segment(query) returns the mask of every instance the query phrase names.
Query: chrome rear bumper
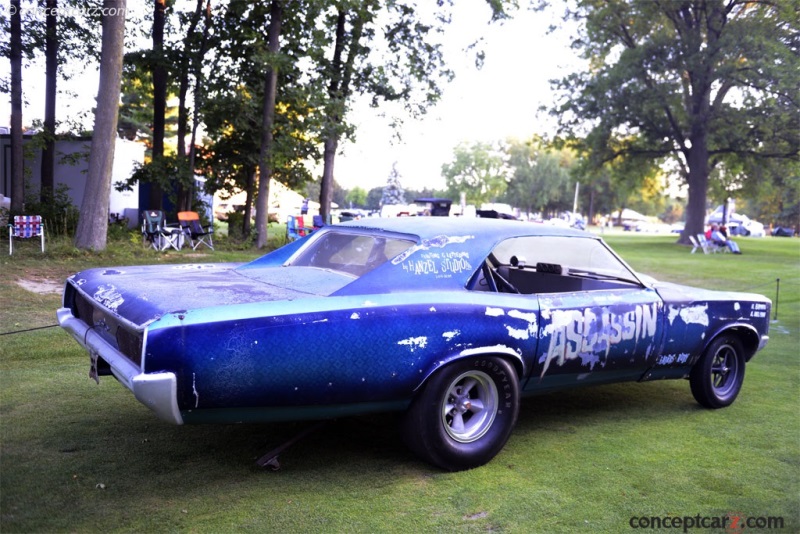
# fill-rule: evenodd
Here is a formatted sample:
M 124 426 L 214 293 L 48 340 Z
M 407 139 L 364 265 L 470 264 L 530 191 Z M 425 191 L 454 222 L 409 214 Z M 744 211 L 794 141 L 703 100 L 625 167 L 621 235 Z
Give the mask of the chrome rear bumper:
M 65 330 L 82 346 L 91 354 L 96 354 L 108 363 L 114 376 L 131 391 L 138 400 L 154 412 L 160 419 L 175 424 L 182 425 L 183 421 L 177 402 L 177 379 L 173 372 L 144 373 L 132 362 L 84 322 L 74 316 L 69 308 L 58 308 L 57 317 L 60 326 Z

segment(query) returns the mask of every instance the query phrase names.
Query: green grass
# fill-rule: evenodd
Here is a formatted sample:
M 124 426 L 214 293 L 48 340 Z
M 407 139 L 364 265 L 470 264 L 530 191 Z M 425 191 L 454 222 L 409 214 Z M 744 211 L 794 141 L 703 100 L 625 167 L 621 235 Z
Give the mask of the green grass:
M 444 473 L 418 460 L 402 446 L 394 414 L 336 421 L 281 454 L 281 471 L 263 471 L 254 465 L 257 458 L 306 426 L 299 424 L 174 427 L 160 421 L 112 379 L 88 380 L 88 355 L 65 333 L 53 328 L 0 337 L 0 532 L 133 532 L 160 531 L 225 532 L 233 530 L 280 532 L 625 532 L 632 516 L 716 516 L 731 513 L 785 518 L 785 532 L 800 532 L 800 274 L 800 239 L 740 239 L 743 256 L 690 254 L 688 248 L 675 245 L 673 236 L 611 235 L 605 238 L 636 269 L 662 279 L 719 289 L 750 290 L 775 298 L 776 279 L 781 278 L 778 320 L 772 324 L 770 345 L 749 364 L 743 390 L 732 407 L 716 411 L 701 409 L 693 400 L 686 381 L 615 385 L 526 398 L 519 422 L 506 448 L 490 464 L 467 472 Z M 251 250 L 224 249 L 200 256 L 182 252 L 163 255 L 124 242 L 101 254 L 85 254 L 55 243 L 44 257 L 31 250 L 0 259 L 0 333 L 55 323 L 58 294 L 37 295 L 16 285 L 18 278 L 59 280 L 87 266 L 186 261 L 244 261 L 257 255 Z

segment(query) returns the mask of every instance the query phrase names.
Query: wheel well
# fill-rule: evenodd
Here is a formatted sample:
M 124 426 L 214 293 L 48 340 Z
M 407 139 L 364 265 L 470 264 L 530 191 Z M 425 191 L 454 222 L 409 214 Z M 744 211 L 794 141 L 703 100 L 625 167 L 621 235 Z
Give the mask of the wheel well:
M 749 361 L 756 352 L 758 348 L 760 339 L 758 333 L 750 327 L 738 326 L 733 326 L 721 331 L 709 341 L 709 343 L 721 336 L 726 335 L 732 335 L 738 338 L 742 345 L 744 352 L 745 361 Z
M 488 350 L 485 352 L 480 352 L 476 351 L 465 354 L 463 353 L 439 360 L 439 364 L 434 368 L 429 370 L 414 390 L 416 392 L 420 391 L 432 376 L 440 370 L 453 363 L 467 358 L 476 356 L 487 357 L 496 357 L 504 360 L 510 363 L 516 372 L 518 381 L 524 372 L 522 360 L 507 353 L 505 353 Z

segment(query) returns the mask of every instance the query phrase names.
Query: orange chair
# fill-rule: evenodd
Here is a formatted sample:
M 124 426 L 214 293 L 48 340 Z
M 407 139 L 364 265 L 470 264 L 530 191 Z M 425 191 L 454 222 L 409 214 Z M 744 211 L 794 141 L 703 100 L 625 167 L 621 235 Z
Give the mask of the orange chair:
M 202 244 L 213 250 L 213 225 L 203 226 L 200 221 L 198 213 L 193 211 L 177 212 L 177 217 L 181 227 L 189 240 L 193 250 Z

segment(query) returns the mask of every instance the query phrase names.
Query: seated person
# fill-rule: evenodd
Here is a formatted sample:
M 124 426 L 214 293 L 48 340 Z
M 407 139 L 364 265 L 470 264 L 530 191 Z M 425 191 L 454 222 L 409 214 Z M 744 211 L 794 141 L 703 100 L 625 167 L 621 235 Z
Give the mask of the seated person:
M 740 250 L 737 243 L 729 239 L 727 239 L 718 226 L 719 225 L 713 224 L 711 230 L 711 234 L 710 241 L 719 246 L 727 246 L 733 254 L 741 254 Z

